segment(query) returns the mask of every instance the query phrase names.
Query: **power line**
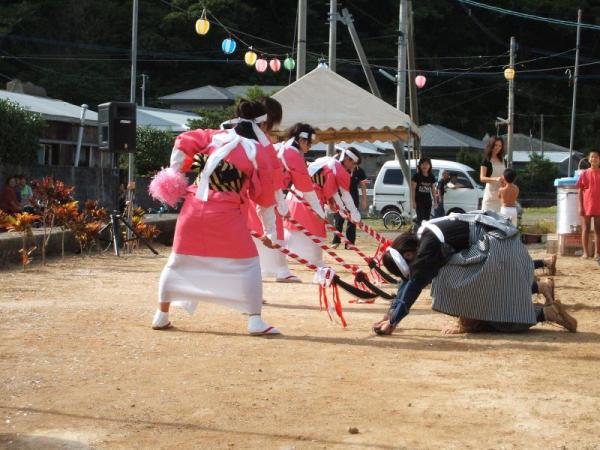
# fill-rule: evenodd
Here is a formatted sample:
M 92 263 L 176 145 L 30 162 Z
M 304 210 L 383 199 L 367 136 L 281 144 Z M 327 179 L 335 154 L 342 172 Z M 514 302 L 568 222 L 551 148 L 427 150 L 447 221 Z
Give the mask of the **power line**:
M 578 26 L 578 22 L 543 17 L 502 8 L 470 0 L 455 0 L 460 3 L 496 12 L 502 14 L 514 16 L 525 19 L 539 21 L 558 25 L 574 27 Z M 596 25 L 581 23 L 580 26 L 587 29 L 600 31 L 600 26 Z

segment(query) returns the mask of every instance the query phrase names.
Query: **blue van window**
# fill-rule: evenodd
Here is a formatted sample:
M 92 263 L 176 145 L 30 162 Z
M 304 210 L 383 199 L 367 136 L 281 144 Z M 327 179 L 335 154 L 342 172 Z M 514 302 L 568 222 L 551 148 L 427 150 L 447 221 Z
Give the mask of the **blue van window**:
M 403 183 L 404 178 L 401 170 L 399 169 L 388 169 L 384 175 L 383 182 L 383 184 L 392 185 L 402 185 Z

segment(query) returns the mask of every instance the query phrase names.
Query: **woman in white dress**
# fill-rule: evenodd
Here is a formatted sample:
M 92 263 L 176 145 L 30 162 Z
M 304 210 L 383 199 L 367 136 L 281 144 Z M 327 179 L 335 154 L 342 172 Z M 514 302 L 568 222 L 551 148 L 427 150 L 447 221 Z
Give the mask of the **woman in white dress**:
M 485 184 L 485 188 L 482 206 L 482 210 L 490 210 L 499 213 L 501 208 L 501 202 L 498 194 L 500 186 L 500 181 L 502 178 L 505 167 L 503 159 L 504 153 L 504 142 L 502 138 L 498 136 L 492 136 L 489 140 L 484 151 L 484 158 L 481 164 L 480 173 L 480 181 Z

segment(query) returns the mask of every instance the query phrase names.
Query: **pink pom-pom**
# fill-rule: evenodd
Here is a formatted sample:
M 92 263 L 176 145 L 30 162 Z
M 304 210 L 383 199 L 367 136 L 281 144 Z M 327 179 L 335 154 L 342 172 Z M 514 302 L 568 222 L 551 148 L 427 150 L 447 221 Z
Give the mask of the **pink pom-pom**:
M 162 203 L 165 203 L 172 207 L 175 207 L 179 200 L 185 195 L 188 185 L 188 181 L 184 174 L 171 168 L 166 168 L 157 173 L 153 178 L 148 189 L 151 196 Z

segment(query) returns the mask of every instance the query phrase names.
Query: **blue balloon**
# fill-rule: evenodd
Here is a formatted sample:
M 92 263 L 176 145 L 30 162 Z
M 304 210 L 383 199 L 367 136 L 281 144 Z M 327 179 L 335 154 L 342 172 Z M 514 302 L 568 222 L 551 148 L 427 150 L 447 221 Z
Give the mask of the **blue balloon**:
M 235 51 L 236 47 L 236 43 L 235 39 L 227 38 L 222 41 L 222 51 L 226 54 L 231 54 Z

